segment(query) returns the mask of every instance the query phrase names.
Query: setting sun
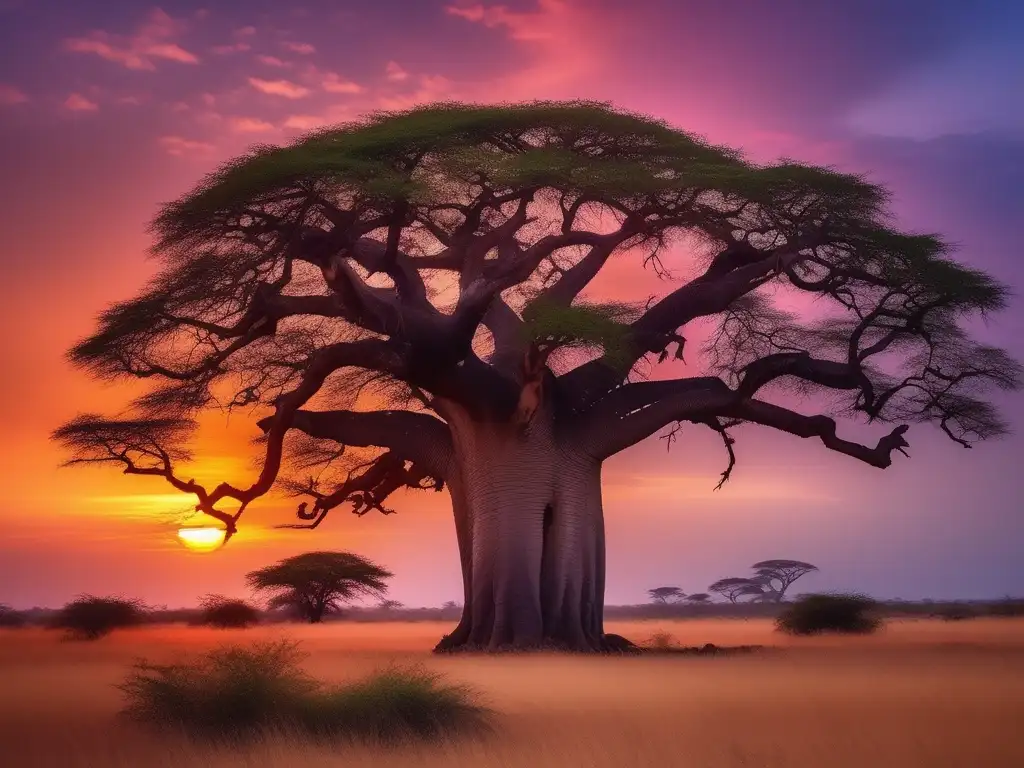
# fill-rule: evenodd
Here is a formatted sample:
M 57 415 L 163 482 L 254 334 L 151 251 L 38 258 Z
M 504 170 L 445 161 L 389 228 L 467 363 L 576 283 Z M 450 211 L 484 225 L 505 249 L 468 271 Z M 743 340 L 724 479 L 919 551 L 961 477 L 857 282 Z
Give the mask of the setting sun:
M 225 539 L 225 529 L 209 526 L 203 527 L 186 527 L 178 529 L 178 536 L 188 549 L 201 552 L 208 552 L 218 549 L 223 543 Z

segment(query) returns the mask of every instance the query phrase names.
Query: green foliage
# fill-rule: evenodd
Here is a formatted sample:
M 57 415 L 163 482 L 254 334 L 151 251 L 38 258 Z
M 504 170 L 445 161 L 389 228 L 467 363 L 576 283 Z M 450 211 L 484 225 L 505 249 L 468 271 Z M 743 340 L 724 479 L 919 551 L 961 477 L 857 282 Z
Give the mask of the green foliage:
M 116 597 L 97 597 L 89 595 L 82 595 L 65 605 L 54 617 L 52 627 L 66 630 L 69 639 L 80 640 L 96 640 L 118 629 L 139 625 L 146 620 L 146 610 L 139 601 Z
M 687 186 L 720 168 L 737 164 L 737 155 L 651 118 L 613 109 L 607 104 L 579 101 L 487 106 L 441 103 L 399 112 L 378 112 L 361 121 L 314 132 L 285 147 L 260 145 L 208 175 L 191 193 L 165 206 L 153 223 L 160 249 L 213 236 L 226 215 L 239 213 L 246 205 L 283 204 L 309 189 L 359 198 L 364 205 L 375 205 L 400 198 L 419 204 L 446 198 L 451 181 L 482 173 L 509 189 L 537 186 L 624 196 L 678 188 L 685 169 Z M 406 172 L 412 161 L 429 155 L 425 173 Z
M 295 643 L 280 641 L 244 647 L 225 647 L 184 663 L 161 666 L 141 661 L 120 687 L 127 699 L 125 714 L 138 721 L 160 727 L 182 728 L 193 736 L 232 741 L 278 730 L 318 738 L 338 738 L 390 743 L 412 738 L 433 739 L 464 732 L 481 732 L 488 727 L 489 711 L 478 703 L 472 689 L 447 683 L 439 676 L 420 669 L 388 669 L 353 684 L 328 688 L 311 679 L 299 666 L 304 657 Z
M 786 608 L 776 621 L 777 630 L 794 635 L 815 635 L 825 633 L 854 634 L 869 634 L 881 627 L 881 620 L 877 614 L 877 603 L 869 597 L 855 594 L 809 594 L 802 596 Z
M 356 554 L 344 552 L 311 552 L 284 559 L 276 564 L 252 572 L 247 575 L 247 581 L 253 589 L 272 593 L 268 606 L 272 609 L 284 608 L 298 614 L 311 622 L 319 622 L 327 612 L 339 610 L 341 605 L 358 597 L 383 597 L 387 590 L 387 581 L 393 574 L 375 563 Z
M 618 302 L 594 303 L 580 302 L 567 306 L 540 297 L 530 302 L 524 313 L 523 331 L 528 341 L 545 342 L 555 347 L 564 348 L 587 346 L 599 346 L 603 348 L 606 361 L 612 366 L 621 367 L 630 364 L 629 322 L 636 313 L 636 307 L 628 303 Z
M 258 609 L 243 600 L 229 598 L 219 595 L 207 595 L 200 599 L 199 603 L 201 612 L 197 620 L 197 624 L 221 628 L 246 628 L 260 623 L 260 614 Z

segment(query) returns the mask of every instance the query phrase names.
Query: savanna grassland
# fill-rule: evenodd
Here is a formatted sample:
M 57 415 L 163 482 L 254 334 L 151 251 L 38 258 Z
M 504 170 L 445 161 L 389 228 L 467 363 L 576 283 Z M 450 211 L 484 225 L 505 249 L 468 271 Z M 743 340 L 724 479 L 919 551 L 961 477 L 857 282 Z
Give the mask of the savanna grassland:
M 0 631 L 0 765 L 75 768 L 205 768 L 323 766 L 526 768 L 738 767 L 805 768 L 1020 767 L 1024 761 L 1024 619 L 979 619 L 967 621 L 893 620 L 875 637 L 791 639 L 773 632 L 769 619 L 612 622 L 607 629 L 640 641 L 658 632 L 671 632 L 683 645 L 771 645 L 757 654 L 722 657 L 662 656 L 600 658 L 555 656 L 437 657 L 428 650 L 449 625 L 433 623 L 335 623 L 319 626 L 281 625 L 238 631 L 156 626 L 118 632 L 95 643 L 62 642 L 58 633 L 36 629 Z M 344 681 L 392 664 L 421 664 L 476 687 L 496 713 L 494 736 L 456 743 L 388 749 L 353 746 L 313 746 L 280 735 L 234 751 L 149 732 L 118 717 L 122 694 L 115 688 L 138 657 L 174 663 L 217 645 L 281 637 L 298 639 L 308 654 L 307 670 L 323 680 Z

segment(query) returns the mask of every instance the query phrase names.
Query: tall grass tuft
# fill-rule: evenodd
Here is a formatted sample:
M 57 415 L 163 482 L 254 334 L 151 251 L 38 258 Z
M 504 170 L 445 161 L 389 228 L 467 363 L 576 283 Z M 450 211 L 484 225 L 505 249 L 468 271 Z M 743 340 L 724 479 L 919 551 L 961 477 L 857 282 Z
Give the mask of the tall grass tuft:
M 777 630 L 794 635 L 815 635 L 825 633 L 856 634 L 868 634 L 877 630 L 882 624 L 876 612 L 877 604 L 872 598 L 856 594 L 808 594 L 801 597 L 786 608 L 776 621 Z
M 460 734 L 483 733 L 490 729 L 490 711 L 479 703 L 474 692 L 467 687 L 446 682 L 438 675 L 419 668 L 389 668 L 356 683 L 333 687 L 324 686 L 310 678 L 299 666 L 305 656 L 294 642 L 282 641 L 255 644 L 251 647 L 224 647 L 185 664 L 160 665 L 139 662 L 120 687 L 127 699 L 125 714 L 140 722 L 163 727 L 180 728 L 197 737 L 233 741 L 271 732 L 295 733 L 318 739 L 342 739 L 394 744 L 409 739 L 433 740 Z

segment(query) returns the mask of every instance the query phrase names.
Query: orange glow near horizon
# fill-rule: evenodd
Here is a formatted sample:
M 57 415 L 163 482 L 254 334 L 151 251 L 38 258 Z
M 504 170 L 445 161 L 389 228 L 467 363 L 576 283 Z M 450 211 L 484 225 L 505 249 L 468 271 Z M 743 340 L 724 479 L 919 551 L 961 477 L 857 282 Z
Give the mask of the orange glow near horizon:
M 178 530 L 178 537 L 189 550 L 200 552 L 210 552 L 218 549 L 225 543 L 226 531 L 222 528 L 211 526 L 198 526 L 196 527 L 183 527 Z

